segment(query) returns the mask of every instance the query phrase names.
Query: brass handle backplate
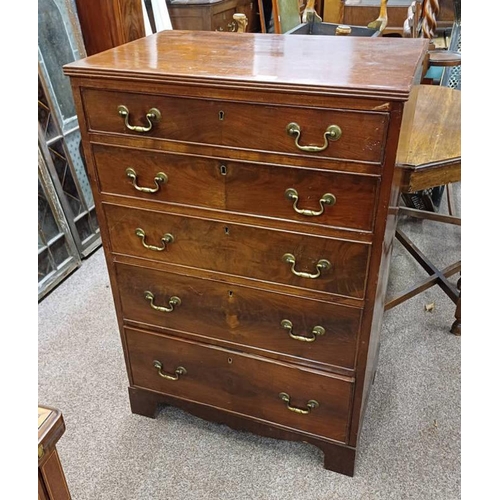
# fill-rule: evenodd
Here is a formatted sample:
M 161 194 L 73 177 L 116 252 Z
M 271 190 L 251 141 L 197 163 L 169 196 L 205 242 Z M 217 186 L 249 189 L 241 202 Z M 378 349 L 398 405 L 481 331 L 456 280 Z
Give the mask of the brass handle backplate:
M 316 266 L 317 272 L 314 274 L 298 271 L 295 268 L 296 260 L 294 255 L 289 253 L 283 254 L 282 260 L 286 263 L 291 264 L 291 270 L 294 275 L 299 277 L 315 279 L 320 277 L 323 270 L 327 270 L 332 267 L 331 263 L 325 259 L 321 259 L 317 262 Z
M 146 127 L 142 126 L 136 126 L 130 125 L 129 120 L 129 111 L 127 107 L 123 105 L 119 105 L 117 109 L 119 114 L 124 120 L 125 125 L 127 129 L 135 132 L 146 133 L 152 130 L 154 123 L 160 121 L 161 117 L 161 112 L 156 108 L 152 108 L 147 112 L 146 117 L 148 124 Z
M 342 132 L 341 128 L 337 125 L 332 125 L 328 126 L 324 134 L 324 144 L 321 146 L 315 146 L 311 145 L 305 146 L 300 145 L 299 143 L 301 132 L 301 127 L 297 123 L 291 122 L 286 127 L 286 132 L 291 136 L 295 136 L 295 143 L 296 147 L 302 151 L 309 152 L 320 152 L 325 150 L 328 146 L 330 141 L 336 141 L 341 138 Z
M 154 178 L 155 188 L 144 187 L 138 186 L 137 181 L 137 174 L 134 169 L 129 167 L 125 171 L 127 177 L 132 180 L 132 183 L 135 189 L 141 192 L 150 193 L 156 193 L 160 188 L 160 184 L 166 183 L 169 180 L 166 174 L 162 172 L 158 172 Z
M 325 205 L 331 206 L 335 204 L 336 198 L 333 194 L 329 193 L 324 194 L 319 201 L 320 207 L 322 207 L 318 211 L 306 209 L 299 209 L 297 205 L 299 200 L 298 192 L 292 188 L 288 188 L 285 192 L 285 196 L 289 199 L 293 201 L 293 209 L 299 214 L 307 216 L 318 216 L 324 214 Z
M 38 460 L 39 460 L 44 457 L 45 452 L 43 444 L 39 444 L 38 447 Z
M 281 325 L 284 329 L 288 331 L 289 335 L 292 339 L 304 342 L 314 342 L 317 336 L 325 335 L 325 328 L 319 325 L 314 327 L 311 332 L 312 336 L 308 336 L 298 335 L 293 333 L 293 325 L 291 321 L 287 319 L 281 320 Z
M 174 238 L 172 234 L 168 233 L 164 234 L 161 240 L 162 246 L 158 246 L 150 245 L 145 242 L 146 234 L 144 230 L 140 228 L 135 229 L 135 235 L 142 239 L 142 244 L 146 249 L 156 251 L 162 251 L 166 249 L 166 244 L 174 242 Z
M 309 400 L 307 403 L 307 409 L 298 408 L 290 405 L 290 401 L 291 399 L 289 395 L 283 391 L 279 395 L 280 399 L 287 403 L 287 409 L 295 413 L 301 414 L 303 415 L 308 414 L 314 409 L 319 407 L 319 402 L 315 400 Z
M 155 295 L 150 291 L 144 291 L 144 298 L 150 302 L 150 307 L 155 310 L 160 312 L 164 312 L 168 313 L 173 311 L 175 306 L 181 305 L 181 299 L 176 296 L 171 296 L 168 302 L 169 306 L 163 306 L 155 305 L 154 303 Z
M 187 370 L 183 367 L 181 366 L 177 367 L 173 375 L 163 372 L 163 366 L 161 362 L 157 360 L 154 360 L 153 365 L 158 371 L 159 376 L 168 380 L 174 381 L 179 380 L 180 375 L 185 375 L 187 374 Z

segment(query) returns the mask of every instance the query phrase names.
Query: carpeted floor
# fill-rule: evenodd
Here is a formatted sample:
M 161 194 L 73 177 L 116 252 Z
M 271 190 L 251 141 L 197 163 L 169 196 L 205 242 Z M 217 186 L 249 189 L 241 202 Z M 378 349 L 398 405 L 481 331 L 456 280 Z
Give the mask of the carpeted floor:
M 456 500 L 460 498 L 460 364 L 460 338 L 448 333 L 454 317 L 454 304 L 436 287 L 385 313 L 379 367 L 369 402 L 360 441 L 355 477 L 351 478 L 323 469 L 323 453 L 311 445 L 263 438 L 204 421 L 172 407 L 164 407 L 155 420 L 130 413 L 127 390 L 128 385 L 109 283 L 102 248 L 85 261 L 81 267 L 39 304 L 39 403 L 59 408 L 63 413 L 67 429 L 57 446 L 73 500 L 178 500 L 352 500 Z M 435 263 L 444 267 L 460 256 L 460 229 L 431 221 L 401 221 L 406 230 L 424 249 L 431 250 Z M 389 291 L 398 290 L 425 274 L 396 242 Z M 434 312 L 424 312 L 424 305 L 435 302 Z

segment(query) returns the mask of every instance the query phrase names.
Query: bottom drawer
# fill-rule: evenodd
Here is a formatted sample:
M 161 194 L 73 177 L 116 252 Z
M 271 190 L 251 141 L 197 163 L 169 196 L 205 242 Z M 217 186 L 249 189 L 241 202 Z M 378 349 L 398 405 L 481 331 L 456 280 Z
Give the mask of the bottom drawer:
M 126 328 L 125 332 L 133 386 L 149 389 L 184 399 L 201 403 L 285 426 L 341 442 L 346 442 L 353 384 L 351 379 L 310 370 L 220 348 Z

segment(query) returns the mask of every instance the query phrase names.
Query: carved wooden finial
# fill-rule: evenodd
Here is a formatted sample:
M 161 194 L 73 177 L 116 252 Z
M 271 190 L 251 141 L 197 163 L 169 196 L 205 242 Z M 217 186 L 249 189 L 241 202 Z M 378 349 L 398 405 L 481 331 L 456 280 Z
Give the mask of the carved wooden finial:
M 422 9 L 421 28 L 422 34 L 424 38 L 432 39 L 434 37 L 435 31 L 437 27 L 437 18 L 440 9 L 439 4 L 439 0 L 424 0 L 423 3 Z
M 237 13 L 233 14 L 233 20 L 236 22 L 237 26 L 237 31 L 238 33 L 242 33 L 246 32 L 246 30 L 248 23 L 248 19 L 246 15 L 242 13 Z

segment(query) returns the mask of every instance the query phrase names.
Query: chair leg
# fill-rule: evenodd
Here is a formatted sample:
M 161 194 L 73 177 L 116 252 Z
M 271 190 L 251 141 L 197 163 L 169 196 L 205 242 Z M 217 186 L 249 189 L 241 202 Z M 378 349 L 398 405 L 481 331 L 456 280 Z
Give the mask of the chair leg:
M 451 327 L 450 332 L 457 336 L 461 336 L 461 278 L 459 278 L 457 285 L 459 292 L 459 296 L 456 305 L 455 318 L 456 318 L 454 322 Z

